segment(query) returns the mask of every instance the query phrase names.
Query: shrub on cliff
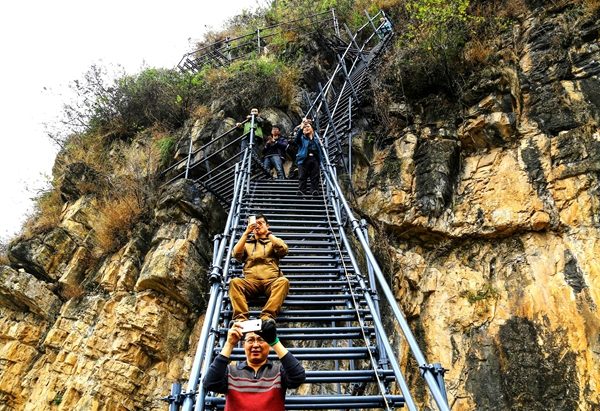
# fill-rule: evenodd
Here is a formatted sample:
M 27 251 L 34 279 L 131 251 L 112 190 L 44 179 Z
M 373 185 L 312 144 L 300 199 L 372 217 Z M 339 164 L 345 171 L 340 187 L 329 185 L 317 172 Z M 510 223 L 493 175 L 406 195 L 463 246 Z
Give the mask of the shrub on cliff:
M 73 133 L 95 133 L 114 138 L 127 139 L 143 129 L 157 124 L 170 129 L 180 127 L 188 116 L 189 111 L 198 99 L 199 90 L 190 75 L 173 70 L 149 68 L 133 75 L 118 73 L 112 79 L 105 68 L 93 65 L 84 75 L 82 80 L 77 80 L 72 83 L 71 87 L 75 93 L 75 101 L 64 106 L 64 117 L 61 122 L 62 128 L 59 133 L 50 134 L 51 138 L 63 147 Z
M 234 113 L 247 112 L 251 106 L 290 108 L 297 93 L 297 83 L 300 76 L 299 69 L 293 66 L 289 66 L 273 58 L 263 56 L 259 58 L 238 61 L 225 68 L 213 69 L 205 71 L 205 80 L 211 96 L 215 103 L 230 114 Z

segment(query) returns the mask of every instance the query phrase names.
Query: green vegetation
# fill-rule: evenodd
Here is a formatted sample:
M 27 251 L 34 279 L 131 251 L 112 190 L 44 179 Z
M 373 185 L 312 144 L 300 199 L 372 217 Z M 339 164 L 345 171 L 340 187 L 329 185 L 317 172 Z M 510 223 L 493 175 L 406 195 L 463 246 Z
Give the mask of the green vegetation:
M 176 146 L 176 141 L 174 137 L 170 136 L 166 136 L 158 140 L 157 143 L 160 155 L 160 162 L 163 167 L 167 165 L 171 160 L 174 153 L 174 150 Z
M 480 289 L 475 291 L 471 290 L 465 290 L 461 292 L 460 296 L 467 299 L 470 304 L 474 304 L 480 301 L 487 300 L 489 299 L 494 300 L 498 299 L 499 295 L 498 291 L 490 284 L 484 284 Z
M 63 399 L 64 393 L 64 391 L 62 392 L 57 393 L 53 400 L 52 399 L 52 404 L 57 406 L 61 404 Z
M 77 96 L 75 102 L 65 105 L 62 123 L 65 127 L 60 134 L 50 136 L 63 147 L 73 133 L 101 134 L 107 137 L 122 139 L 130 138 L 143 129 L 158 124 L 170 128 L 180 127 L 199 97 L 197 83 L 191 76 L 172 70 L 148 68 L 135 75 L 121 74 L 112 80 L 104 67 L 93 66 L 84 75 L 83 79 L 74 81 L 71 87 Z

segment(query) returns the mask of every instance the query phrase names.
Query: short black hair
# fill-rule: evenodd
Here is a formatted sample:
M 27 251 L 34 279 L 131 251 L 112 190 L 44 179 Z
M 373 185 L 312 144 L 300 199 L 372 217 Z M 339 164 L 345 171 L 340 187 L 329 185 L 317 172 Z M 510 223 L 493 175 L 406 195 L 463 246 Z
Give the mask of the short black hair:
M 262 214 L 256 214 L 256 220 L 260 219 L 260 218 L 264 219 L 264 221 L 268 224 L 269 224 L 268 220 L 266 216 Z

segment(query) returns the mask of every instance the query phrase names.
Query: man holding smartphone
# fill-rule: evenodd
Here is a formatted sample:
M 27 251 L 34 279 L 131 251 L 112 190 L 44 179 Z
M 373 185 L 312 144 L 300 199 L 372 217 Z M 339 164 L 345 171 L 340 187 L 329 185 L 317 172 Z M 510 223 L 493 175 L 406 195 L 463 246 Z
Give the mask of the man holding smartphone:
M 220 353 L 213 361 L 203 381 L 206 390 L 226 394 L 225 411 L 263 410 L 276 411 L 284 411 L 286 389 L 299 387 L 306 379 L 305 370 L 295 357 L 284 347 L 277 337 L 275 324 L 271 322 L 263 322 L 262 330 L 254 332 L 242 333 L 242 327 L 240 323 L 234 323 L 228 333 L 226 341 Z M 243 337 L 246 361 L 233 365 L 229 365 L 229 359 L 234 348 Z M 274 363 L 268 360 L 268 355 L 272 346 L 281 363 Z
M 275 236 L 270 232 L 267 218 L 261 214 L 249 218 L 247 227 L 233 249 L 233 257 L 244 263 L 243 272 L 245 278 L 235 278 L 230 281 L 229 288 L 229 295 L 233 309 L 233 322 L 244 321 L 248 319 L 248 299 L 263 295 L 267 297 L 267 301 L 261 312 L 260 317 L 264 322 L 274 322 L 288 292 L 289 286 L 289 280 L 283 276 L 279 267 L 279 260 L 287 254 L 288 246 L 283 240 Z

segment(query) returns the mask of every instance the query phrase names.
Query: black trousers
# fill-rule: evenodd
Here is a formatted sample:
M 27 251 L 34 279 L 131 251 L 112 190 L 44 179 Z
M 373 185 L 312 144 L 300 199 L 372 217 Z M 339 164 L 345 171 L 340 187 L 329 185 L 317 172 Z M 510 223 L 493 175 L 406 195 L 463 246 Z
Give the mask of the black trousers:
M 307 156 L 303 163 L 298 166 L 299 178 L 299 190 L 306 193 L 307 191 L 307 183 L 310 178 L 310 192 L 319 191 L 319 161 L 317 156 Z

